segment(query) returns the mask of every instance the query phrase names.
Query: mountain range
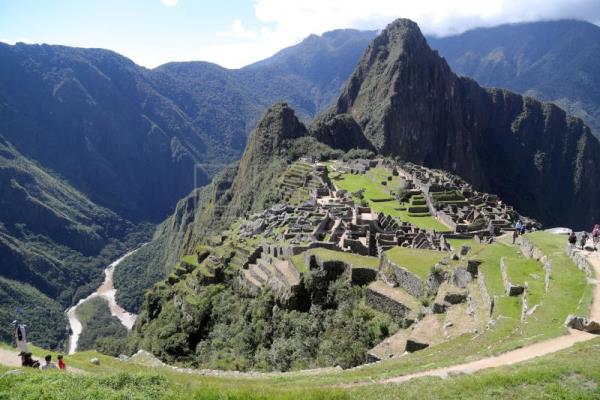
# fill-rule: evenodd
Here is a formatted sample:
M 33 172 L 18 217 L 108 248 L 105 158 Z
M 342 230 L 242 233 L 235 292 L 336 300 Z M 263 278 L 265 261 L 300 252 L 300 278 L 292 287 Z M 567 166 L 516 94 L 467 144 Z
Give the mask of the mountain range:
M 2 327 L 31 298 L 26 318 L 53 330 L 44 344 L 57 347 L 65 337 L 63 309 L 88 294 L 101 278 L 101 268 L 126 248 L 149 239 L 153 224 L 161 222 L 151 243 L 122 264 L 115 276 L 121 303 L 131 310 L 139 310 L 146 289 L 165 276 L 179 256 L 192 248 L 200 236 L 217 233 L 240 214 L 259 209 L 272 200 L 265 174 L 253 186 L 247 163 L 234 164 L 242 155 L 249 133 L 269 106 L 283 99 L 289 106 L 273 108 L 258 125 L 258 131 L 278 130 L 272 125 L 292 119 L 283 116 L 292 108 L 306 134 L 288 152 L 331 152 L 359 147 L 456 172 L 481 189 L 498 193 L 523 212 L 547 223 L 586 227 L 598 216 L 598 191 L 592 186 L 598 177 L 598 144 L 582 121 L 565 114 L 559 107 L 501 89 L 482 89 L 475 81 L 455 75 L 451 68 L 486 85 L 504 87 L 564 106 L 595 127 L 598 110 L 598 27 L 574 20 L 502 26 L 467 32 L 454 38 L 424 38 L 414 24 L 400 20 L 379 34 L 373 31 L 339 30 L 308 38 L 268 59 L 234 71 L 206 62 L 169 63 L 150 71 L 111 51 L 42 45 L 0 45 L 0 179 L 4 185 L 0 197 L 0 264 L 10 266 L 0 273 L 0 303 L 9 305 L 0 316 Z M 266 156 L 271 174 L 275 163 L 286 163 L 286 156 Z M 44 310 L 53 310 L 52 321 L 43 322 Z M 2 329 L 2 339 L 8 339 L 9 331 Z
M 102 268 L 124 251 L 150 238 L 153 225 L 166 217 L 176 203 L 196 186 L 206 185 L 214 174 L 239 158 L 249 132 L 264 109 L 274 101 L 284 99 L 291 102 L 307 120 L 332 101 L 374 32 L 342 30 L 308 38 L 300 44 L 282 51 L 272 58 L 240 70 L 229 70 L 208 62 L 171 63 L 152 70 L 141 67 L 124 57 L 108 50 L 42 45 L 0 45 L 0 194 L 0 302 L 3 306 L 0 316 L 0 334 L 3 340 L 10 340 L 10 321 L 18 317 L 39 328 L 31 339 L 48 347 L 58 347 L 66 337 L 66 321 L 61 311 L 92 291 L 100 283 Z M 46 310 L 53 310 L 52 318 L 45 320 Z M 324 69 L 319 66 L 324 62 L 329 66 Z
M 439 38 L 428 37 L 428 41 L 432 48 L 437 49 L 456 73 L 473 78 L 482 86 L 504 88 L 545 101 L 553 102 L 573 115 L 582 118 L 596 135 L 600 135 L 600 27 L 588 22 L 572 20 L 562 20 L 502 25 L 495 27 L 474 29 L 459 35 Z

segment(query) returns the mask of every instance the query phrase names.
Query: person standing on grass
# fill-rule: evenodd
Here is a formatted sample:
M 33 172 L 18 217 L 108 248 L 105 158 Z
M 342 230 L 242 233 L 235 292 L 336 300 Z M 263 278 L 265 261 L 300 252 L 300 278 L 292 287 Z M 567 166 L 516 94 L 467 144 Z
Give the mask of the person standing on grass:
M 523 227 L 521 222 L 522 221 L 518 220 L 515 225 L 515 230 L 516 230 L 518 235 L 521 234 L 522 227 Z
M 576 246 L 577 238 L 573 230 L 571 232 L 568 238 L 569 248 L 569 253 L 571 253 L 575 247 Z
M 52 362 L 52 356 L 50 355 L 46 355 L 45 358 L 45 364 L 41 366 L 40 365 L 40 370 L 55 369 L 57 369 L 57 366 L 53 363 Z
M 587 232 L 584 231 L 580 239 L 580 246 L 583 251 L 585 247 L 585 245 L 589 237 L 587 233 Z
M 66 365 L 63 359 L 63 355 L 58 355 L 57 359 L 58 361 L 58 368 L 61 370 L 66 370 Z
M 518 232 L 516 228 L 514 231 L 513 229 L 512 239 L 512 243 L 515 244 L 516 239 L 518 236 Z

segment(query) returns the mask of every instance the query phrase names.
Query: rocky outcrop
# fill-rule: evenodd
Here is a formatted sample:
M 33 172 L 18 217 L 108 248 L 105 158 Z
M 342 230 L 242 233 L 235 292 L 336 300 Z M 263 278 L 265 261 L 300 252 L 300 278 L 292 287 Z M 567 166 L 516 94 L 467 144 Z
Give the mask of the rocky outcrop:
M 589 221 L 600 218 L 600 187 L 594 184 L 600 179 L 600 164 L 593 162 L 600 157 L 600 144 L 581 120 L 569 116 L 558 107 L 500 89 L 483 89 L 472 80 L 456 76 L 437 52 L 430 49 L 416 24 L 408 20 L 397 20 L 389 25 L 371 44 L 348 81 L 336 104 L 330 112 L 332 116 L 350 115 L 361 129 L 364 136 L 379 153 L 398 156 L 402 159 L 451 171 L 463 177 L 478 189 L 496 193 L 524 213 L 551 225 L 586 226 Z M 325 131 L 320 126 L 332 126 L 322 122 L 312 127 L 324 141 L 335 145 L 346 129 L 338 123 L 339 130 Z M 354 125 L 348 136 L 348 142 L 359 136 Z M 344 142 L 344 148 L 361 145 Z
M 596 334 L 600 334 L 600 324 L 596 321 L 586 319 L 588 318 L 571 315 L 569 315 L 564 324 L 570 328 L 587 332 Z

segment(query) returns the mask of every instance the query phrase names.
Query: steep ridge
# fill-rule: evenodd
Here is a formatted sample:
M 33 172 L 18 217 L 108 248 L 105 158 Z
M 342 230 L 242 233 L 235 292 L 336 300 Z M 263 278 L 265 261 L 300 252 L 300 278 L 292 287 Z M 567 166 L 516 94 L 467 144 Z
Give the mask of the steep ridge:
M 473 78 L 482 86 L 506 88 L 545 101 L 553 102 L 573 115 L 582 118 L 596 136 L 600 135 L 600 50 L 600 27 L 589 22 L 572 20 L 558 20 L 502 25 L 495 27 L 474 29 L 455 36 L 443 37 L 427 37 L 431 47 L 439 51 L 456 73 Z
M 595 185 L 600 175 L 600 168 L 595 161 L 600 153 L 600 144 L 581 120 L 570 116 L 553 104 L 544 103 L 500 89 L 484 89 L 470 79 L 456 76 L 436 51 L 431 50 L 416 24 L 412 21 L 400 19 L 389 25 L 370 45 L 348 82 L 336 104 L 328 113 L 336 118 L 353 118 L 367 140 L 382 154 L 398 156 L 402 159 L 457 173 L 480 189 L 496 193 L 517 207 L 520 211 L 550 225 L 564 225 L 582 228 L 599 216 L 599 190 Z M 353 128 L 350 133 L 345 124 L 339 124 L 339 130 L 322 130 L 323 121 L 320 117 L 313 126 L 317 138 L 330 144 L 349 133 L 344 148 L 361 146 L 363 141 Z

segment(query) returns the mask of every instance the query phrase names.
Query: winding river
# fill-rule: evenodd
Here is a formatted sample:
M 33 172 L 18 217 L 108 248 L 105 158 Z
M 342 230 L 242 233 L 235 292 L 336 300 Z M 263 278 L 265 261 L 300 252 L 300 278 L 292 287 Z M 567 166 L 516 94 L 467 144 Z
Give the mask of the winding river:
M 128 252 L 113 262 L 104 270 L 105 278 L 103 282 L 94 293 L 85 298 L 80 300 L 77 304 L 66 311 L 72 333 L 69 339 L 69 343 L 68 354 L 72 354 L 76 352 L 78 343 L 83 327 L 77 316 L 76 310 L 82 304 L 91 299 L 99 296 L 107 300 L 111 315 L 117 317 L 122 324 L 129 330 L 131 330 L 136 319 L 137 315 L 128 312 L 116 303 L 116 290 L 113 284 L 113 276 L 115 268 L 126 258 L 135 252 L 144 245 Z

